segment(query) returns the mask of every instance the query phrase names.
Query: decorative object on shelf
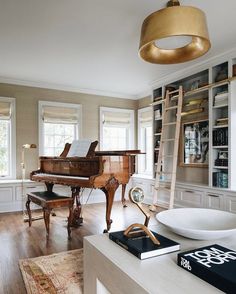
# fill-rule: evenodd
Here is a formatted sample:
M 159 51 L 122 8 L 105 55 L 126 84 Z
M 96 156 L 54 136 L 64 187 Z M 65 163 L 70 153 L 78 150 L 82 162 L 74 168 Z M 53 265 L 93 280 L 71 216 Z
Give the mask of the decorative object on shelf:
M 191 91 L 194 90 L 198 89 L 200 84 L 200 80 L 198 79 L 194 81 L 193 81 L 190 88 Z
M 23 218 L 25 222 L 29 221 L 29 218 L 25 208 L 26 196 L 24 183 L 25 179 L 26 166 L 25 163 L 25 151 L 29 149 L 34 149 L 38 147 L 34 144 L 25 144 L 23 145 L 22 146 L 21 163 L 21 170 L 22 174 L 21 175 L 22 179 L 21 184 L 22 208 Z M 40 216 L 40 217 L 36 219 L 43 218 L 43 217 Z
M 218 152 L 218 157 L 219 158 L 215 159 L 215 167 L 228 167 L 228 152 L 227 150 L 221 151 L 223 150 L 219 151 Z
M 197 121 L 182 123 L 182 134 L 180 138 L 181 139 L 180 150 L 181 155 L 180 162 L 180 166 L 184 166 L 205 167 L 208 166 L 208 162 L 209 140 L 209 124 L 208 120 L 201 120 Z
M 148 228 L 148 224 L 150 219 L 150 214 L 145 211 L 142 206 L 142 203 L 144 199 L 144 193 L 142 189 L 138 187 L 133 187 L 135 188 L 130 189 L 129 194 L 130 201 L 137 205 L 138 207 L 145 216 L 145 221 L 144 225 L 142 224 L 136 223 L 131 225 L 125 230 L 124 235 L 129 238 L 131 238 L 139 236 L 146 238 L 147 235 L 153 243 L 157 245 L 160 245 L 160 243 L 154 235 Z
M 175 209 L 159 212 L 156 216 L 157 220 L 168 228 L 175 233 L 188 238 L 200 240 L 209 240 L 227 237 L 231 236 L 236 233 L 236 214 L 224 211 L 216 210 L 212 209 L 198 208 L 179 208 Z
M 209 38 L 205 14 L 199 8 L 188 6 L 181 6 L 178 0 L 171 0 L 167 3 L 167 7 L 151 14 L 145 19 L 142 26 L 139 50 L 139 56 L 148 62 L 159 64 L 171 64 L 189 61 L 197 58 L 205 54 L 210 49 L 211 45 Z
M 213 186 L 215 187 L 222 188 L 228 188 L 228 172 L 222 171 L 218 171 L 220 172 L 213 172 L 212 177 Z
M 220 128 L 213 130 L 213 137 L 212 135 L 213 142 L 212 142 L 214 147 L 219 146 L 228 146 L 228 128 Z
M 219 82 L 224 80 L 228 78 L 228 69 L 226 65 L 225 67 L 224 63 L 219 69 L 217 74 L 215 78 L 215 82 Z

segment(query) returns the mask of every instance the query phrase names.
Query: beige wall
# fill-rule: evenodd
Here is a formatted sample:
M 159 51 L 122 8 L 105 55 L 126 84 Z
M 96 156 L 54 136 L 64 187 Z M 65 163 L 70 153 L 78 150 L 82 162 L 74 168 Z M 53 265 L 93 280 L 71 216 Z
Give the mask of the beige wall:
M 138 109 L 150 106 L 150 104 L 152 101 L 152 96 L 148 96 L 143 98 L 138 100 Z
M 138 102 L 134 100 L 99 96 L 79 93 L 30 87 L 6 84 L 0 84 L 0 96 L 5 97 L 11 97 L 16 99 L 16 156 L 17 178 L 21 178 L 21 169 L 20 165 L 21 159 L 21 146 L 26 143 L 34 143 L 38 145 L 38 101 L 40 100 L 73 103 L 77 103 L 82 105 L 82 136 L 85 138 L 90 138 L 94 140 L 99 140 L 99 106 L 111 107 L 115 107 L 129 109 L 137 109 Z M 26 150 L 26 174 L 33 170 L 36 170 L 38 166 L 38 149 L 32 149 L 30 150 Z

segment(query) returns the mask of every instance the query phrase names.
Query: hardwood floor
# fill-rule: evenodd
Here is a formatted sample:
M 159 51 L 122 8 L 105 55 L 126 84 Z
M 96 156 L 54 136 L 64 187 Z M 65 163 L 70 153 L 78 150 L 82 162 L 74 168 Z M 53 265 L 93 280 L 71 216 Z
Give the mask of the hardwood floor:
M 23 223 L 23 218 L 21 213 L 10 213 L 0 214 L 0 294 L 22 294 L 26 292 L 19 268 L 18 263 L 18 259 L 30 258 L 84 247 L 83 246 L 83 237 L 89 235 L 98 234 L 102 234 L 105 224 L 105 202 L 98 204 L 90 204 L 83 207 L 83 212 L 84 222 L 82 226 L 76 229 L 72 229 L 72 240 L 68 241 L 67 236 L 66 221 L 68 214 L 68 210 L 64 209 L 56 210 L 56 217 L 51 217 L 50 228 L 50 236 L 48 241 L 46 238 L 46 232 L 43 220 L 34 221 L 31 228 L 28 227 L 28 223 Z M 144 223 L 144 217 L 133 204 L 129 203 L 127 208 L 123 208 L 120 202 L 115 202 L 112 211 L 112 215 L 113 223 L 111 229 L 113 231 L 125 229 L 129 225 L 135 222 Z M 156 221 L 153 213 L 149 225 L 155 225 Z M 37 211 L 32 214 L 35 216 L 39 214 Z

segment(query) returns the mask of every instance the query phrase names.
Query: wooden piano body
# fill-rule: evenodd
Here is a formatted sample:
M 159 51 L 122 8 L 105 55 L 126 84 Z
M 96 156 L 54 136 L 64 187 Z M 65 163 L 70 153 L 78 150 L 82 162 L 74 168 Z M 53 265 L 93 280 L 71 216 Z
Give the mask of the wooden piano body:
M 82 222 L 80 215 L 81 210 L 80 197 L 80 190 L 82 187 L 89 188 L 98 188 L 102 190 L 106 197 L 106 220 L 107 228 L 103 231 L 109 231 L 112 221 L 110 217 L 115 193 L 119 185 L 122 184 L 122 202 L 125 206 L 125 188 L 131 176 L 135 171 L 135 155 L 140 153 L 140 150 L 109 151 L 98 151 L 88 155 L 85 157 L 66 157 L 71 144 L 67 144 L 60 157 L 40 157 L 40 166 L 39 170 L 31 172 L 30 178 L 34 181 L 45 182 L 48 191 L 52 191 L 54 184 L 66 185 L 71 187 L 72 192 L 72 196 L 75 200 L 76 205 L 74 210 L 73 225 L 76 226 Z

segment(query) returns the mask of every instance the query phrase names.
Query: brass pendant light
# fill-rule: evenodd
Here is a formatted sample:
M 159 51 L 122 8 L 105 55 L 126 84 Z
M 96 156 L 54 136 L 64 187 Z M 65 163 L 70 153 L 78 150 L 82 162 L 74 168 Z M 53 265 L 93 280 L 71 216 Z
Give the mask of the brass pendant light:
M 139 56 L 148 62 L 158 64 L 171 64 L 180 63 L 192 60 L 205 54 L 209 50 L 211 46 L 208 33 L 206 18 L 204 12 L 197 8 L 188 6 L 180 6 L 179 1 L 172 0 L 167 3 L 167 7 L 151 14 L 145 19 L 142 26 L 139 50 Z

